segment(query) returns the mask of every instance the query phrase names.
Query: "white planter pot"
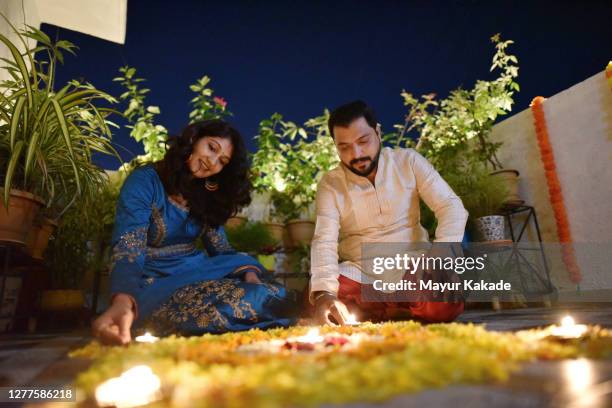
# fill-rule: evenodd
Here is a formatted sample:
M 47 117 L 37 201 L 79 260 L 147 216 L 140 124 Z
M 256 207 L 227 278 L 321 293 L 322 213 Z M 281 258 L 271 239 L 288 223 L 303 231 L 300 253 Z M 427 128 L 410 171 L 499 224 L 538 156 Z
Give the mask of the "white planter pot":
M 481 217 L 475 220 L 479 236 L 482 241 L 497 241 L 504 240 L 504 234 L 505 230 L 504 225 L 504 217 L 499 215 L 493 215 L 489 216 Z

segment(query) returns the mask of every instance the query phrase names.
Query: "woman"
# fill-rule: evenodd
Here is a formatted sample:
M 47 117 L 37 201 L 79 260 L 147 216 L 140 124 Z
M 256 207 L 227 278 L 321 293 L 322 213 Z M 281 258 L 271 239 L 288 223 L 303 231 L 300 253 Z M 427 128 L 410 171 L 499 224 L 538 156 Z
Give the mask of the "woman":
M 222 120 L 209 120 L 189 125 L 179 137 L 174 140 L 162 161 L 135 169 L 126 179 L 120 193 L 112 240 L 113 248 L 111 282 L 112 304 L 93 324 L 94 335 L 107 344 L 125 344 L 131 341 L 130 329 L 133 323 L 158 335 L 215 333 L 289 325 L 294 321 L 285 314 L 293 305 L 283 287 L 276 284 L 262 282 L 264 268 L 252 257 L 235 252 L 228 243 L 222 226 L 239 208 L 249 204 L 251 187 L 248 177 L 248 162 L 244 143 L 238 131 Z M 198 236 L 204 241 L 205 253 L 195 247 Z

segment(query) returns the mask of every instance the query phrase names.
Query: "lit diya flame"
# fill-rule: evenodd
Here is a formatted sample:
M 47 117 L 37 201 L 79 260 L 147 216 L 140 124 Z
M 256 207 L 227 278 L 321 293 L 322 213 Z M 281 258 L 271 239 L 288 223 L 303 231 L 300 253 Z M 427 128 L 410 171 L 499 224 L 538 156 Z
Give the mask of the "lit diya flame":
M 159 377 L 154 374 L 150 367 L 142 365 L 131 368 L 119 376 L 110 379 L 100 384 L 96 390 L 96 400 L 99 406 L 104 407 L 114 406 L 120 408 L 136 407 L 142 405 L 148 404 L 154 401 L 161 399 L 162 395 L 160 390 L 161 384 Z
M 118 408 L 129 408 L 148 404 L 161 399 L 162 395 L 160 390 L 161 384 L 159 377 L 154 374 L 150 367 L 144 365 L 140 365 L 127 370 L 118 377 L 112 378 L 99 385 L 95 392 L 95 397 L 98 405 L 102 407 L 114 406 Z
M 135 339 L 135 341 L 145 343 L 154 343 L 158 341 L 160 339 L 159 338 L 152 335 L 148 332 L 147 331 L 144 335 L 138 336 Z
M 311 344 L 323 342 L 324 338 L 325 337 L 321 336 L 318 328 L 311 328 L 307 333 L 306 335 L 295 338 L 294 340 L 301 343 L 313 343 Z
M 353 314 L 349 314 L 347 318 L 345 320 L 345 324 L 348 325 L 359 325 L 360 323 L 361 322 L 357 321 L 356 316 Z
M 311 328 L 306 335 L 301 336 L 297 337 L 289 338 L 284 342 L 282 348 L 290 350 L 306 351 L 310 351 L 314 350 L 319 345 L 323 343 L 324 337 L 320 335 L 319 328 Z
M 587 326 L 581 324 L 577 325 L 572 317 L 568 315 L 563 318 L 561 322 L 561 326 L 553 326 L 551 329 L 551 335 L 562 338 L 580 338 L 585 334 L 587 330 Z

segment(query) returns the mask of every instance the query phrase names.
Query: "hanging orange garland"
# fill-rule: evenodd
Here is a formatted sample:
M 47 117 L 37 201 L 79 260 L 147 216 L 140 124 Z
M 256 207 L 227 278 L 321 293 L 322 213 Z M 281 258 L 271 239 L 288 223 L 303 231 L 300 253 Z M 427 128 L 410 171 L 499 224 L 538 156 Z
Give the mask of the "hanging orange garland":
M 610 62 L 609 62 L 606 68 L 605 74 L 608 84 L 612 91 L 612 61 Z
M 558 237 L 562 247 L 562 259 L 569 273 L 570 280 L 574 283 L 578 284 L 581 280 L 581 274 L 580 269 L 577 263 L 572 241 L 568 219 L 561 188 L 556 168 L 552 147 L 550 143 L 543 106 L 545 98 L 541 97 L 537 97 L 532 100 L 531 107 L 535 124 L 535 128 L 542 161 L 544 166 L 550 200 L 553 210 L 557 228 Z

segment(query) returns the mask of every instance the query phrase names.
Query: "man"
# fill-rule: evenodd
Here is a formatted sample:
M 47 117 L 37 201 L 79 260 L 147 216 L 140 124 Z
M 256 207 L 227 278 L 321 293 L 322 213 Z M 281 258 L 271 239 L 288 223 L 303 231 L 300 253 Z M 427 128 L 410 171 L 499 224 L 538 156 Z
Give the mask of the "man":
M 318 186 L 316 205 L 316 228 L 312 244 L 311 259 L 310 301 L 315 307 L 315 317 L 321 324 L 344 323 L 349 315 L 349 309 L 361 319 L 385 320 L 403 315 L 430 322 L 453 321 L 463 310 L 463 302 L 363 302 L 360 291 L 369 283 L 364 277 L 361 261 L 361 243 L 374 242 L 402 243 L 413 242 L 427 242 L 430 238 L 420 223 L 419 197 L 433 210 L 437 219 L 436 242 L 461 242 L 468 215 L 460 199 L 425 158 L 412 149 L 399 149 L 382 148 L 380 127 L 372 110 L 363 101 L 356 101 L 339 107 L 332 112 L 328 124 L 330 133 L 334 140 L 341 163 L 338 167 L 324 175 Z

